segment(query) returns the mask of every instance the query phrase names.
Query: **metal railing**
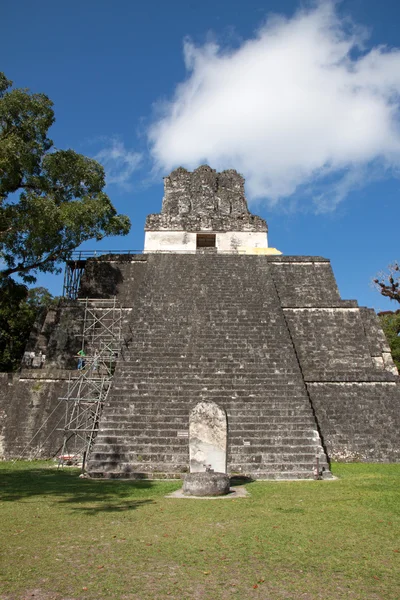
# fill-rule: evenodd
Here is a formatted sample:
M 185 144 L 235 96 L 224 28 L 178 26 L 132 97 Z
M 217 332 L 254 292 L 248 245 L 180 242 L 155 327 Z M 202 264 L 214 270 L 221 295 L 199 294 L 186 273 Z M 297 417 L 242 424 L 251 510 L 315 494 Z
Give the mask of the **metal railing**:
M 80 250 L 72 252 L 68 261 L 85 260 L 89 258 L 95 257 L 99 257 L 107 255 L 129 255 L 142 254 L 144 250 L 110 250 Z

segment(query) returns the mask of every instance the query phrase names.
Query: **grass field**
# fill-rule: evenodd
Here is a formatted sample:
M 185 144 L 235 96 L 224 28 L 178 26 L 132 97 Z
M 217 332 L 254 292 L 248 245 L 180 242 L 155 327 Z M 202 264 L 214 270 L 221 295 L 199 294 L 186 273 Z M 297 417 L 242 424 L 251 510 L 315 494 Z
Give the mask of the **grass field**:
M 338 480 L 275 483 L 257 482 L 246 485 L 249 496 L 245 498 L 214 500 L 170 499 L 164 495 L 181 487 L 179 482 L 92 481 L 78 478 L 76 469 L 57 470 L 49 463 L 4 463 L 0 464 L 0 599 L 66 600 L 147 599 L 229 599 L 361 599 L 399 600 L 400 593 L 400 465 L 337 464 L 332 467 Z

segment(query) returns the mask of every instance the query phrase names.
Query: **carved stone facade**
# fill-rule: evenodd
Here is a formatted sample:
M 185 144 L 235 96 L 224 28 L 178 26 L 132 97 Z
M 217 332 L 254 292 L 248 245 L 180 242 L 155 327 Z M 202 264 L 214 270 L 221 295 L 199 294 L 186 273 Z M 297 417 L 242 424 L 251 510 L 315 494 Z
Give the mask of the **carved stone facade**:
M 246 253 L 248 248 L 256 248 L 270 254 L 280 253 L 268 248 L 267 235 L 267 225 L 264 219 L 249 212 L 245 195 L 243 177 L 234 170 L 229 170 L 219 173 L 204 164 L 192 173 L 181 167 L 177 169 L 164 179 L 164 194 L 161 213 L 149 215 L 146 220 L 145 252 L 177 252 L 194 253 L 199 249 L 198 234 L 215 234 L 215 251 L 226 253 Z

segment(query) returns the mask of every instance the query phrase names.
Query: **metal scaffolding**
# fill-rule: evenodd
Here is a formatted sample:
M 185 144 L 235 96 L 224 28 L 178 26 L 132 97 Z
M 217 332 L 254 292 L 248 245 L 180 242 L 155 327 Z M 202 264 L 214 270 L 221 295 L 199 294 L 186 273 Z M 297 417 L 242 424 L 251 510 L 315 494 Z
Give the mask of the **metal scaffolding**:
M 65 401 L 65 418 L 63 444 L 59 460 L 59 465 L 82 462 L 82 470 L 85 466 L 85 461 L 93 445 L 98 429 L 102 410 L 110 389 L 116 362 L 122 350 L 123 309 L 115 298 L 111 299 L 86 299 L 78 300 L 84 307 L 82 338 L 82 351 L 79 362 L 81 367 L 77 376 L 69 378 L 67 394 L 59 399 Z
M 84 271 L 86 263 L 86 259 L 76 258 L 78 259 L 67 260 L 65 266 L 64 276 L 63 291 L 63 297 L 73 300 L 77 298 L 79 288 L 82 275 Z

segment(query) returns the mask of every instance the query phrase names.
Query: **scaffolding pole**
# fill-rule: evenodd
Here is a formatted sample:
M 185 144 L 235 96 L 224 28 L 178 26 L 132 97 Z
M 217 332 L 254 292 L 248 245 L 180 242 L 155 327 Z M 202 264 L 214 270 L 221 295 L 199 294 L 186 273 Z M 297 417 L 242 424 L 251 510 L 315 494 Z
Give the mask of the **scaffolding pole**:
M 82 334 L 82 367 L 76 376 L 69 379 L 67 393 L 59 399 L 65 402 L 65 423 L 62 429 L 64 433 L 62 449 L 59 458 L 59 465 L 82 463 L 84 469 L 85 458 L 91 451 L 98 429 L 103 407 L 108 395 L 113 377 L 116 362 L 122 351 L 123 334 L 123 316 L 124 310 L 114 297 L 113 299 L 81 299 L 77 301 L 84 306 Z

